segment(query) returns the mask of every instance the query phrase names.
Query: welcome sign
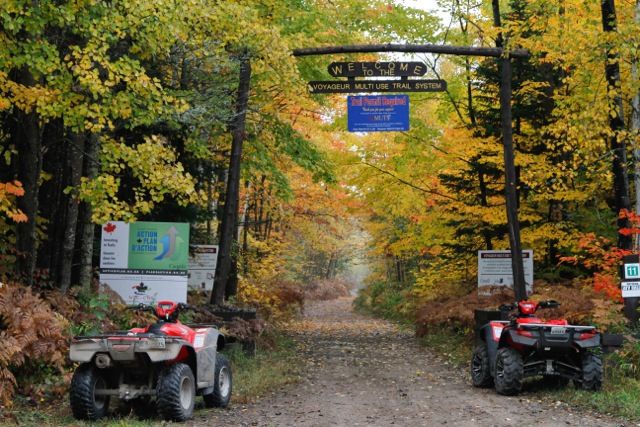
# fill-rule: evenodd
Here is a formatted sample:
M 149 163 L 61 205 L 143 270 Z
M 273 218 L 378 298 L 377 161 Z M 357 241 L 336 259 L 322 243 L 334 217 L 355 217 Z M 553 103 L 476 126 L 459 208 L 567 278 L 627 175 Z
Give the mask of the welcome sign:
M 186 302 L 189 259 L 189 223 L 144 222 L 127 223 L 113 220 L 102 227 L 100 270 L 100 283 L 108 285 L 111 289 L 120 295 L 126 304 L 135 304 L 139 303 L 152 304 L 159 300 L 172 300 L 178 302 Z

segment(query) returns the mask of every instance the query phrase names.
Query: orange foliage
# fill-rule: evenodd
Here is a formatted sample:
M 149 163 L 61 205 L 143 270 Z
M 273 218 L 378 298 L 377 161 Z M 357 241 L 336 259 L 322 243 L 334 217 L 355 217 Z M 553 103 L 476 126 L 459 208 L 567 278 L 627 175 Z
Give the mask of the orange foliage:
M 12 371 L 28 363 L 34 363 L 43 362 L 50 366 L 61 369 L 65 363 L 69 338 L 65 332 L 68 328 L 68 322 L 60 315 L 54 312 L 49 305 L 29 288 L 15 284 L 5 284 L 0 287 L 0 353 L 0 381 L 3 385 L 0 389 L 0 401 L 5 405 L 9 406 L 12 402 L 12 397 L 18 382 Z
M 18 181 L 12 181 L 14 182 L 0 183 L 0 214 L 3 214 L 16 223 L 25 222 L 28 220 L 27 216 L 20 210 L 15 207 L 15 198 L 20 197 L 24 195 L 24 190 L 21 183 Z
M 578 249 L 582 252 L 575 256 L 561 258 L 560 261 L 575 265 L 581 265 L 594 272 L 593 279 L 593 287 L 595 291 L 606 295 L 614 301 L 622 302 L 622 298 L 619 284 L 618 269 L 624 256 L 631 254 L 631 251 L 620 249 L 614 246 L 610 240 L 604 237 L 599 237 L 592 233 L 587 233 L 582 236 L 578 243 Z

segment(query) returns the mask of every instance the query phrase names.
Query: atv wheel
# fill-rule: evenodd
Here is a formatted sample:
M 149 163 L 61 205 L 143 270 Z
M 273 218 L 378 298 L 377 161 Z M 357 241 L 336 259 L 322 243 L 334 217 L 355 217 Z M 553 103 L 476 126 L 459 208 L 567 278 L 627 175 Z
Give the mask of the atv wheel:
M 163 419 L 177 421 L 184 421 L 188 419 L 193 415 L 195 399 L 195 380 L 190 367 L 183 363 L 177 363 L 165 368 L 162 372 L 158 380 L 157 389 L 157 400 L 156 404 L 158 412 Z
M 505 347 L 498 350 L 496 358 L 495 378 L 494 381 L 496 390 L 499 394 L 506 395 L 514 395 L 521 391 L 524 373 L 522 356 L 515 350 L 511 348 Z
M 597 391 L 601 388 L 602 382 L 602 375 L 603 373 L 601 356 L 588 352 L 583 354 L 582 359 L 582 373 L 580 383 L 580 388 L 591 391 Z
M 109 405 L 110 396 L 104 395 L 96 395 L 97 390 L 103 390 L 107 388 L 107 383 L 102 373 L 92 363 L 83 363 L 78 367 L 73 376 L 70 389 L 70 403 L 73 415 L 77 419 L 81 419 L 93 421 L 98 420 L 106 415 Z
M 222 354 L 216 354 L 215 378 L 214 389 L 212 393 L 203 395 L 204 402 L 206 407 L 227 407 L 231 398 L 232 388 L 232 377 L 231 368 L 228 359 Z
M 476 346 L 473 352 L 471 364 L 471 377 L 473 386 L 478 387 L 488 387 L 492 385 L 493 381 L 490 371 L 488 352 L 486 344 L 483 343 Z

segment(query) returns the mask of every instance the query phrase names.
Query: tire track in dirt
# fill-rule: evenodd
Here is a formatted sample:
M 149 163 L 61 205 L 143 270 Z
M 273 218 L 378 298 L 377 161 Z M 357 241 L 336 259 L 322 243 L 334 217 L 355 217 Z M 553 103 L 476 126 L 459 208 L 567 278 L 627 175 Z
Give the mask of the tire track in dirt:
M 356 314 L 351 309 L 352 298 L 342 298 L 334 301 L 308 303 L 304 318 L 293 325 L 290 332 L 308 363 L 300 383 L 281 391 L 277 391 L 253 404 L 243 405 L 232 403 L 228 410 L 212 413 L 196 413 L 193 425 L 260 426 L 444 426 L 619 426 L 626 424 L 597 415 L 578 412 L 559 402 L 555 404 L 541 402 L 533 392 L 514 397 L 498 396 L 493 389 L 476 389 L 471 386 L 466 371 L 454 368 L 427 349 L 419 346 L 412 334 L 401 330 L 389 322 Z

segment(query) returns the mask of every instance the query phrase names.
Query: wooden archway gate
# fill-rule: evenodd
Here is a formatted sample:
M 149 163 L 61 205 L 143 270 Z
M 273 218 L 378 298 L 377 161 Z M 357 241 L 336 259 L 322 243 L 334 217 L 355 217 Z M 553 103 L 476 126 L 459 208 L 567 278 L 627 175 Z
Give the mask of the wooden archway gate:
M 501 48 L 436 45 L 428 44 L 421 45 L 411 44 L 373 44 L 371 45 L 353 45 L 295 49 L 292 55 L 297 56 L 328 55 L 350 53 L 377 53 L 390 52 L 447 54 L 461 56 L 477 56 L 498 58 L 501 76 L 500 90 L 501 122 L 503 145 L 505 177 L 505 193 L 506 207 L 515 295 L 517 301 L 527 299 L 522 256 L 516 187 L 516 176 L 514 160 L 511 101 L 512 97 L 512 69 L 511 58 L 526 58 L 530 56 L 528 50 L 518 49 L 508 51 Z

